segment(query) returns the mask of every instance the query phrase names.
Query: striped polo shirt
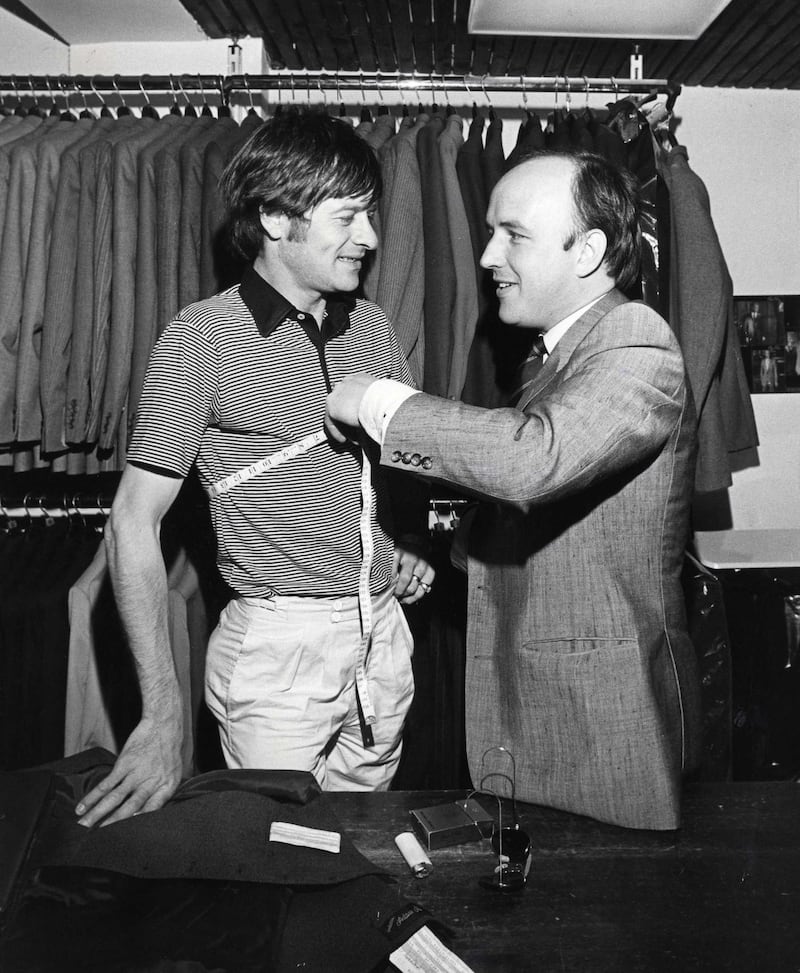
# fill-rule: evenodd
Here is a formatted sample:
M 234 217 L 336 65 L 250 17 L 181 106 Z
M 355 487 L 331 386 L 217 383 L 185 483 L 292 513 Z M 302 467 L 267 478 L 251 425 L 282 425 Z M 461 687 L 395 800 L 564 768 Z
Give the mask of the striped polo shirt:
M 127 461 L 166 476 L 185 477 L 195 463 L 204 488 L 322 429 L 329 387 L 351 373 L 364 372 L 414 385 L 405 357 L 387 317 L 377 305 L 360 299 L 328 300 L 322 330 L 311 315 L 297 310 L 250 267 L 239 285 L 186 308 L 165 328 L 150 358 Z M 361 555 L 359 531 L 361 456 L 359 447 L 333 445 L 327 441 L 209 500 L 218 549 L 217 562 L 223 579 L 240 595 L 250 597 L 281 595 L 327 597 L 357 594 Z M 387 495 L 376 460 L 372 465 L 374 558 L 370 586 L 375 593 L 391 583 L 393 551 L 392 528 Z

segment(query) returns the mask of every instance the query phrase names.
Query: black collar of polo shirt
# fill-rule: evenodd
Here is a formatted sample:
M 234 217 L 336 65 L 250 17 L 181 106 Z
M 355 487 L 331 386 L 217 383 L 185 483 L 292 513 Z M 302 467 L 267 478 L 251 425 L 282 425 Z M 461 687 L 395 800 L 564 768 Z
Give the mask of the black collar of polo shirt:
M 282 322 L 288 319 L 299 323 L 315 345 L 320 341 L 325 342 L 345 332 L 350 326 L 350 313 L 355 307 L 355 298 L 338 296 L 329 298 L 326 303 L 326 312 L 321 333 L 312 315 L 300 311 L 258 273 L 253 266 L 248 266 L 244 271 L 240 285 L 240 295 L 253 317 L 260 334 L 268 338 Z

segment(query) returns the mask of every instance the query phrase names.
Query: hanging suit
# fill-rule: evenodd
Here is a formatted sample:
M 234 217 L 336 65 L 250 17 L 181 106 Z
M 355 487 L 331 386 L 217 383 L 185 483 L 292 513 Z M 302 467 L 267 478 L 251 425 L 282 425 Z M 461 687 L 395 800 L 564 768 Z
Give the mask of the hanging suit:
M 40 369 L 40 400 L 42 408 L 42 448 L 45 453 L 56 453 L 65 449 L 65 403 L 74 317 L 74 299 L 77 263 L 78 211 L 80 196 L 80 152 L 107 129 L 118 123 L 111 118 L 100 118 L 86 135 L 62 154 L 55 202 L 47 272 Z
M 469 352 L 475 331 L 478 315 L 478 299 L 471 234 L 456 169 L 458 155 L 464 144 L 462 118 L 457 114 L 450 114 L 438 141 L 450 244 L 451 244 L 455 282 L 455 293 L 450 322 L 450 357 L 447 381 L 447 397 L 460 399 L 466 377 Z
M 158 296 L 157 225 L 156 158 L 160 150 L 174 140 L 182 141 L 187 127 L 193 123 L 191 118 L 169 114 L 159 120 L 160 131 L 158 137 L 144 146 L 138 155 L 138 228 L 136 260 L 134 322 L 127 418 L 128 436 L 135 424 L 139 399 L 149 357 L 157 337 L 159 301 Z
M 201 299 L 205 299 L 238 282 L 243 265 L 241 259 L 232 255 L 225 234 L 225 213 L 218 186 L 219 180 L 224 168 L 237 150 L 264 121 L 255 110 L 250 110 L 242 121 L 238 130 L 215 137 L 206 148 L 203 163 L 203 185 L 201 219 L 200 264 L 200 285 Z
M 185 146 L 206 133 L 209 128 L 216 124 L 213 118 L 206 116 L 195 118 L 188 116 L 186 125 L 180 128 L 180 134 L 164 143 L 156 155 L 154 162 L 156 193 L 156 220 L 157 326 L 156 337 L 160 336 L 163 330 L 180 309 L 179 296 L 179 257 L 182 191 L 180 154 Z
M 85 135 L 94 124 L 94 120 L 82 119 L 76 122 L 63 122 L 47 130 L 47 136 L 38 142 L 36 161 L 36 178 L 23 291 L 20 338 L 16 374 L 15 407 L 16 424 L 15 439 L 20 442 L 37 441 L 41 438 L 41 410 L 39 400 L 39 380 L 42 332 L 47 271 L 54 208 L 62 152 Z
M 180 151 L 180 168 L 181 196 L 178 265 L 178 307 L 182 308 L 199 300 L 201 295 L 200 274 L 200 260 L 203 178 L 203 166 L 206 150 L 211 141 L 238 132 L 238 126 L 231 117 L 221 117 L 205 128 L 199 128 L 192 138 L 183 145 Z
M 670 322 L 681 344 L 698 413 L 698 459 L 695 484 L 700 493 L 726 488 L 732 482 L 730 453 L 756 446 L 758 442 L 752 405 L 744 373 L 732 311 L 732 283 L 711 217 L 708 195 L 702 180 L 690 169 L 686 148 L 677 145 L 657 161 L 669 189 L 671 218 L 671 251 Z
M 444 118 L 438 113 L 433 115 L 417 137 L 417 152 L 420 172 L 423 212 L 423 230 L 425 249 L 424 304 L 425 351 L 423 388 L 433 394 L 447 396 L 451 350 L 450 324 L 455 300 L 456 284 L 446 206 L 441 161 L 438 148 L 438 138 L 444 128 Z
M 392 323 L 417 385 L 423 382 L 425 341 L 423 316 L 425 292 L 425 251 L 422 192 L 416 140 L 428 120 L 428 115 L 420 114 L 412 124 L 409 115 L 396 135 L 385 144 L 381 159 L 381 170 L 384 183 L 384 194 L 379 203 L 382 233 L 381 245 L 382 253 L 376 300 Z
M 0 252 L 0 442 L 6 443 L 14 441 L 15 421 L 15 382 L 23 304 L 23 292 L 27 263 L 36 181 L 36 157 L 38 146 L 47 131 L 59 122 L 57 118 L 46 118 L 42 124 L 22 138 L 0 148 L 0 165 L 7 168 L 6 202 L 2 230 L 2 248 Z
M 80 186 L 77 219 L 77 234 L 73 244 L 77 249 L 72 317 L 73 324 L 66 384 L 65 437 L 67 443 L 86 444 L 91 401 L 92 360 L 96 339 L 96 330 L 100 323 L 95 314 L 96 298 L 105 287 L 110 273 L 110 238 L 111 196 L 100 175 L 110 162 L 109 142 L 124 139 L 136 124 L 153 124 L 152 120 L 125 116 L 89 141 L 79 150 Z
M 144 147 L 163 135 L 168 123 L 163 119 L 154 124 L 139 127 L 126 138 L 113 144 L 111 168 L 113 211 L 112 220 L 112 245 L 111 304 L 107 368 L 98 428 L 98 448 L 105 452 L 118 446 L 115 457 L 118 468 L 123 468 L 125 460 L 124 438 L 117 436 L 127 428 L 124 416 L 130 376 L 136 294 L 135 290 L 136 258 L 138 235 L 138 156 Z

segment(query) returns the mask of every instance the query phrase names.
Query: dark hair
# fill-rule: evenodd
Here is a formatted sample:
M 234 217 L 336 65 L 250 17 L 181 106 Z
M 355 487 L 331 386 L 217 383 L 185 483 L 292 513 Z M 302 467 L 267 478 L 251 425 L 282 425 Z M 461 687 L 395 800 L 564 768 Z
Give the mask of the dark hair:
M 579 150 L 544 150 L 525 156 L 519 163 L 540 157 L 561 157 L 573 163 L 572 187 L 575 224 L 569 236 L 564 242 L 564 250 L 570 249 L 579 234 L 592 229 L 601 229 L 606 236 L 607 246 L 604 261 L 607 271 L 620 289 L 628 290 L 638 281 L 641 258 L 640 201 L 638 181 L 632 172 L 595 153 Z
M 228 227 L 234 248 L 247 260 L 254 260 L 262 250 L 264 234 L 260 219 L 261 212 L 282 213 L 293 219 L 300 219 L 317 204 L 328 198 L 369 197 L 372 203 L 377 201 L 382 189 L 379 163 L 373 151 L 346 120 L 332 117 L 322 110 L 288 110 L 284 109 L 258 127 L 231 159 L 221 176 L 220 189 L 227 211 Z

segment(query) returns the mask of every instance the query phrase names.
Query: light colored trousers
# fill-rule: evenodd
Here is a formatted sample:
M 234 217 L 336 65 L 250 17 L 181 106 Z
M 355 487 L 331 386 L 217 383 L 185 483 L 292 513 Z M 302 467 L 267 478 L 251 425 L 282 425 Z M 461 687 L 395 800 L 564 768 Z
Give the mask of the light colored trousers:
M 367 687 L 377 720 L 372 727 L 374 746 L 366 747 L 362 739 L 354 679 L 361 649 L 361 624 L 357 597 L 313 599 L 304 597 L 238 598 L 228 603 L 209 642 L 206 666 L 206 702 L 219 724 L 221 744 L 227 765 L 234 768 L 310 770 L 324 790 L 384 790 L 389 787 L 400 759 L 403 727 L 414 689 L 412 666 L 413 641 L 403 611 L 390 590 L 372 599 L 373 635 L 366 666 Z

